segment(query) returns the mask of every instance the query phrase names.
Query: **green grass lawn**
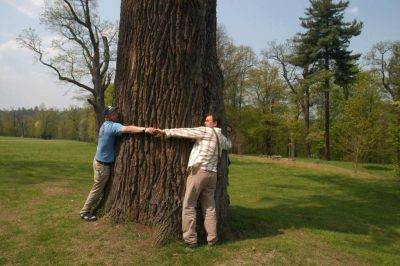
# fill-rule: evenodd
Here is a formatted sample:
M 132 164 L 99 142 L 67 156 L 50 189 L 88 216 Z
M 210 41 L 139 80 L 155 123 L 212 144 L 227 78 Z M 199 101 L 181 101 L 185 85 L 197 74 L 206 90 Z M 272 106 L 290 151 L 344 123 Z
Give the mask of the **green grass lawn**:
M 329 163 L 314 160 L 274 161 L 252 156 L 231 156 L 232 162 L 230 170 L 231 221 L 236 238 L 213 247 L 200 247 L 194 250 L 187 250 L 178 239 L 162 247 L 152 247 L 150 242 L 151 230 L 133 222 L 117 226 L 104 219 L 91 223 L 81 221 L 78 214 L 92 184 L 91 161 L 95 151 L 95 144 L 70 141 L 25 139 L 0 137 L 0 265 L 400 265 L 400 181 L 392 176 L 389 166 L 375 165 L 361 165 L 356 174 L 349 164 L 339 162 Z

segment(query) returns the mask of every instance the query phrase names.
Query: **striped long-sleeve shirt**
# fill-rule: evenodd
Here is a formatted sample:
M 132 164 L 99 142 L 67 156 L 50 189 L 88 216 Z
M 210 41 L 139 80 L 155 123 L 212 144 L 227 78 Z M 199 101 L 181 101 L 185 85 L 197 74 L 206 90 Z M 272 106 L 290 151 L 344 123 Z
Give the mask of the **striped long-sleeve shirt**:
M 217 136 L 218 136 L 220 147 L 219 151 L 230 149 L 232 145 L 230 139 L 225 137 L 221 132 L 221 128 L 199 127 L 194 128 L 186 128 L 164 129 L 167 138 L 168 137 L 187 138 L 194 139 L 195 143 L 192 149 L 188 163 L 188 167 L 198 167 L 202 169 L 210 171 L 217 172 L 218 157 Z

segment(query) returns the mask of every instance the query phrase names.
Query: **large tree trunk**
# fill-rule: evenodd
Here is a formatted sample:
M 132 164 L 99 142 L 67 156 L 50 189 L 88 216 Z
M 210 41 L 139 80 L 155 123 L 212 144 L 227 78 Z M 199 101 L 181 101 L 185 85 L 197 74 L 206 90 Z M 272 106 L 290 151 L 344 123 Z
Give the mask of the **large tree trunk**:
M 222 94 L 222 75 L 217 63 L 216 48 L 216 0 L 122 0 L 118 54 L 115 87 L 114 104 L 119 107 L 124 123 L 150 127 L 171 128 L 200 126 L 204 115 L 212 110 L 225 118 Z M 107 187 L 107 193 L 103 201 L 104 213 L 117 222 L 129 220 L 158 228 L 156 236 L 156 243 L 162 243 L 171 235 L 181 235 L 181 209 L 187 174 L 186 169 L 189 155 L 193 142 L 188 140 L 178 139 L 162 140 L 142 135 L 123 136 L 119 144 L 113 176 Z M 227 191 L 227 168 L 225 158 L 220 165 L 219 170 L 216 197 L 219 230 L 222 230 L 226 220 L 229 202 Z
M 96 122 L 96 135 L 97 137 L 100 130 L 100 128 L 104 121 L 104 116 L 103 112 L 104 108 L 104 100 L 103 98 L 103 103 L 96 104 L 96 106 L 94 106 Z

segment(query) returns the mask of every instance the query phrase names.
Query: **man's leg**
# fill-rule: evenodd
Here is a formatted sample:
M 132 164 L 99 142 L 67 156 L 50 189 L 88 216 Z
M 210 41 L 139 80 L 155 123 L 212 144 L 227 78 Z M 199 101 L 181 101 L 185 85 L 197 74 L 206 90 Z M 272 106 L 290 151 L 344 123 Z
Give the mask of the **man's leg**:
M 83 214 L 87 213 L 91 213 L 93 209 L 96 205 L 102 196 L 104 192 L 104 188 L 107 182 L 110 175 L 110 166 L 101 165 L 94 160 L 93 162 L 94 178 L 94 183 L 92 188 L 87 198 L 83 208 L 81 209 L 80 213 Z
M 197 203 L 198 195 L 198 190 L 195 178 L 191 172 L 187 178 L 185 195 L 182 208 L 182 224 L 183 238 L 184 242 L 190 245 L 197 245 L 196 219 L 196 212 L 195 208 Z
M 217 174 L 213 172 L 207 172 L 207 179 L 204 181 L 205 185 L 204 189 L 200 195 L 200 202 L 202 207 L 202 211 L 204 218 L 204 226 L 207 233 L 207 241 L 210 246 L 216 243 L 218 239 L 217 234 L 217 218 L 215 208 L 215 192 L 217 180 Z
M 186 187 L 185 197 L 184 198 L 182 212 L 182 223 L 183 239 L 187 244 L 192 245 L 197 245 L 196 218 L 196 208 L 199 196 L 205 185 L 205 181 L 207 180 L 208 172 L 201 169 L 195 169 L 191 171 L 191 172 L 187 180 Z

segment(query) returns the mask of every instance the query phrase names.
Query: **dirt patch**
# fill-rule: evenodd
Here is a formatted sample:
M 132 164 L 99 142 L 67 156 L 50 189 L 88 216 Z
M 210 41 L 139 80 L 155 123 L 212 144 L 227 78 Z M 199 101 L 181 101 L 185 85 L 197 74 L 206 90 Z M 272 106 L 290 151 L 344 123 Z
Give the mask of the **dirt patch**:
M 23 232 L 28 232 L 32 228 L 31 227 L 28 221 L 29 221 L 30 213 L 26 212 L 22 212 L 16 209 L 11 209 L 7 207 L 3 207 L 5 208 L 0 208 L 0 218 L 1 216 L 0 233 L 1 235 L 5 234 L 17 228 Z
M 249 249 L 243 250 L 239 252 L 230 260 L 225 261 L 222 263 L 215 264 L 220 266 L 239 265 L 290 265 L 290 261 L 286 257 L 285 255 L 274 249 L 267 252 L 260 251 L 254 246 L 250 246 Z
M 75 249 L 72 253 L 81 255 L 73 259 L 75 264 L 84 264 L 90 262 L 96 264 L 96 262 L 106 265 L 136 265 L 132 258 L 138 258 L 137 264 L 139 263 L 141 258 L 149 256 L 153 249 L 152 243 L 150 237 L 152 233 L 151 229 L 143 225 L 131 223 L 127 224 L 113 224 L 107 220 L 107 217 L 94 222 L 82 222 L 81 229 L 81 236 L 74 239 L 71 248 Z
M 4 222 L 14 222 L 21 218 L 22 217 L 18 216 L 16 212 L 8 209 L 6 208 L 2 208 L 0 209 L 0 213 L 1 221 Z
M 61 181 L 59 182 L 49 182 L 37 184 L 34 186 L 38 189 L 45 195 L 49 196 L 62 195 L 66 195 L 70 193 L 71 193 L 71 189 L 69 187 L 69 183 L 66 181 Z

